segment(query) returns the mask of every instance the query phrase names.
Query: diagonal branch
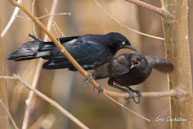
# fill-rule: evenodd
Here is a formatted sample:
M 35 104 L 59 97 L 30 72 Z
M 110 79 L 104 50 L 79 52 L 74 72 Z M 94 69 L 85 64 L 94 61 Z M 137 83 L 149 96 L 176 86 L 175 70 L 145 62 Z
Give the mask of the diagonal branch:
M 152 5 L 151 5 L 139 0 L 124 0 L 129 2 L 137 5 L 147 9 L 160 15 L 169 19 L 173 18 L 173 16 L 164 8 L 159 8 Z
M 66 57 L 72 64 L 84 77 L 88 79 L 89 77 L 88 71 L 87 73 L 77 62 L 69 53 L 57 40 L 51 33 L 52 32 L 49 32 L 43 24 L 36 18 L 24 7 L 20 4 L 19 4 L 14 0 L 9 0 L 12 4 L 18 7 L 24 11 L 40 28 L 44 31 L 53 42 L 56 46 Z M 109 91 L 105 89 L 104 89 L 102 93 L 105 93 L 109 95 L 110 96 L 126 97 L 130 96 L 126 93 L 120 93 Z M 170 91 L 165 94 L 163 95 L 158 95 L 159 96 L 157 97 L 170 96 L 177 96 L 178 94 L 178 92 L 176 91 Z M 100 88 L 99 84 L 94 80 L 89 80 L 89 81 L 95 88 L 99 90 Z M 154 94 L 153 94 L 151 95 L 156 96 L 158 96 Z M 145 94 L 142 94 L 142 96 L 145 96 Z M 147 93 L 146 96 L 148 96 Z M 37 92 L 39 92 L 38 90 Z
M 163 16 L 163 14 L 162 9 L 149 4 L 139 0 L 124 0 L 129 2 L 137 5 L 145 8 L 158 14 L 162 16 Z
M 7 32 L 13 23 L 19 11 L 19 9 L 17 6 L 14 10 L 12 15 L 9 21 L 4 29 L 1 34 L 1 37 L 4 37 Z M 21 5 L 22 1 L 23 0 L 18 0 L 18 4 L 19 2 Z
M 12 4 L 20 8 L 35 22 L 49 37 L 58 48 L 67 58 L 73 65 L 84 77 L 88 79 L 89 77 L 89 75 L 77 62 L 69 53 L 56 39 L 51 33 L 52 32 L 49 32 L 43 24 L 36 18 L 25 8 L 21 5 L 17 3 L 13 0 L 9 0 Z M 154 97 L 158 96 L 156 97 L 171 96 L 176 96 L 179 94 L 175 91 L 168 91 L 163 94 L 159 94 L 159 95 L 153 93 L 155 92 L 152 92 L 150 96 L 150 94 L 142 94 L 143 97 L 149 97 L 147 96 L 151 97 L 154 96 Z M 114 92 L 104 89 L 103 92 L 105 92 L 109 95 L 112 96 L 116 97 L 114 96 L 121 97 L 126 97 L 130 96 L 126 93 L 120 93 Z M 97 89 L 101 88 L 100 87 L 98 83 L 94 80 L 89 80 L 90 83 Z
M 31 91 L 29 94 L 27 99 L 26 100 L 26 104 L 24 116 L 23 120 L 22 129 L 27 129 L 28 124 L 29 120 L 29 118 L 31 111 L 31 106 L 34 95 L 34 92 Z M 43 59 L 38 59 L 38 63 L 35 71 L 34 78 L 32 83 L 32 87 L 35 88 L 36 88 L 39 81 L 39 78 L 40 76 L 43 63 L 44 62 Z M 56 9 L 58 0 L 53 0 L 52 6 L 51 9 L 51 13 L 49 14 L 54 14 Z M 51 26 L 53 22 L 53 16 L 51 16 L 48 21 L 47 29 L 50 30 L 51 28 Z M 46 35 L 44 38 L 44 41 L 47 41 L 48 39 L 48 38 Z M 32 12 L 34 12 L 34 5 L 32 8 Z M 35 0 L 33 2 L 33 6 L 35 2 Z M 34 24 L 33 25 L 34 27 Z
M 56 46 L 66 57 L 73 65 L 82 75 L 88 79 L 89 77 L 89 75 L 77 62 L 69 53 L 58 41 L 53 35 L 52 33 L 51 35 L 51 31 L 50 33 L 46 28 L 38 19 L 34 17 L 32 13 L 28 11 L 25 7 L 20 4 L 19 4 L 14 0 L 9 0 L 13 5 L 18 7 L 24 11 L 39 27 L 44 31 L 53 42 Z M 94 80 L 90 80 L 89 82 L 97 89 L 100 89 L 100 87 L 98 83 Z
M 164 40 L 164 38 L 155 36 L 141 32 L 136 30 L 129 27 L 123 23 L 122 23 L 117 19 L 114 17 L 102 7 L 102 5 L 96 0 L 94 0 L 95 4 L 101 9 L 102 9 L 103 12 L 113 20 L 117 23 L 121 25 L 123 27 L 127 29 L 140 35 L 141 35 L 152 38 L 160 40 Z
M 8 114 L 9 117 L 15 129 L 19 129 L 16 124 L 9 110 L 3 102 L 4 101 L 0 100 L 0 103 Z
M 87 129 L 89 128 L 81 122 L 75 117 L 67 111 L 60 105 L 56 102 L 45 95 L 43 94 L 39 91 L 31 87 L 31 85 L 26 82 L 18 75 L 14 75 L 13 77 L 7 77 L 10 79 L 16 79 L 20 81 L 23 85 L 35 93 L 41 98 L 48 102 L 49 103 L 53 106 L 70 119 L 75 123 L 82 128 Z
M 181 89 L 177 89 L 177 90 L 166 91 L 160 92 L 141 92 L 142 96 L 143 97 L 152 98 L 167 97 L 177 97 L 186 96 L 188 95 L 186 91 L 185 93 L 185 91 Z M 104 89 L 103 93 L 108 95 L 112 97 L 119 98 L 125 98 L 129 97 L 129 94 L 127 93 L 123 93 L 111 91 Z M 18 74 L 17 76 L 13 75 L 15 76 L 0 76 L 0 79 L 18 79 L 18 75 L 21 78 Z M 137 96 L 136 92 L 135 94 L 134 92 L 134 96 Z M 24 81 L 23 78 L 22 80 Z
M 79 123 L 79 122 L 73 120 L 75 119 L 71 116 L 68 116 L 68 113 L 66 114 L 67 111 L 62 111 L 66 109 L 64 109 L 57 103 L 53 100 L 52 100 L 48 97 L 37 90 L 31 86 L 24 80 L 18 75 L 13 75 L 15 76 L 0 76 L 0 79 L 14 79 L 18 80 L 26 87 L 30 90 L 32 90 L 35 94 L 41 98 L 46 101 L 53 106 L 59 111 L 65 115 L 70 119 L 76 123 L 76 124 L 80 126 Z M 128 93 L 121 93 L 110 91 L 104 89 L 104 91 L 103 92 L 106 97 L 123 108 L 132 113 L 136 115 L 149 122 L 151 120 L 135 112 L 121 104 L 112 98 L 112 97 L 119 98 L 125 98 L 129 97 Z M 155 97 L 153 98 L 162 97 L 174 96 L 178 97 L 185 96 L 187 95 L 187 93 L 181 90 L 176 90 L 178 91 L 170 90 L 172 91 L 158 92 L 142 92 L 142 97 Z M 134 95 L 137 96 L 136 92 Z

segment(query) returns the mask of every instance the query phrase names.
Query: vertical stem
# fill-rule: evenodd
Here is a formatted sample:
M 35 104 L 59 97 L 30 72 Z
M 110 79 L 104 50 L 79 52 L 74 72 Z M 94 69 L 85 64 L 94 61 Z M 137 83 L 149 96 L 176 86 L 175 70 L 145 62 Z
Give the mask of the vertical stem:
M 171 117 L 174 118 L 184 118 L 188 120 L 186 121 L 170 121 L 171 123 L 170 124 L 172 129 L 191 129 L 193 126 L 193 119 L 192 112 L 193 114 L 192 95 L 192 77 L 191 72 L 190 51 L 189 47 L 188 26 L 188 8 L 187 1 L 189 0 L 163 0 L 162 2 L 163 9 L 165 9 L 169 11 L 169 13 L 173 15 L 173 16 L 172 20 L 164 17 L 162 18 L 164 31 L 165 41 L 166 54 L 168 59 L 174 64 L 175 70 L 170 74 L 169 75 L 169 89 L 175 89 L 181 92 L 187 92 L 188 94 L 187 96 L 183 96 L 178 98 L 171 98 L 170 101 L 170 107 Z
M 22 129 L 27 129 L 30 115 L 31 111 L 31 107 L 33 96 L 34 98 L 34 93 L 31 91 L 29 94 L 28 98 L 26 100 L 26 107 L 24 115 L 24 121 L 23 119 Z M 41 70 L 43 63 L 43 59 L 38 59 L 38 62 L 36 70 L 34 77 L 34 79 L 32 85 L 33 88 L 36 88 L 39 81 L 40 73 L 41 75 Z M 51 13 L 49 14 L 53 14 L 55 13 L 58 1 L 59 0 L 53 0 L 52 6 L 51 9 Z M 48 30 L 50 30 L 53 22 L 53 17 L 52 15 L 49 19 L 47 27 Z M 44 41 L 47 41 L 48 39 L 47 34 L 44 39 Z
M 8 129 L 9 127 L 8 115 L 6 111 L 5 112 L 4 107 L 0 106 L 0 126 L 1 126 L 0 128 L 4 129 Z M 5 80 L 1 79 L 0 82 L 0 100 L 2 100 L 2 101 L 6 106 L 6 108 L 8 103 L 7 100 L 8 102 L 7 93 L 6 84 Z M 4 76 L 5 74 L 5 68 L 4 59 L 3 50 L 4 52 L 3 47 L 4 49 L 3 45 L 2 38 L 0 38 L 0 76 Z M 1 28 L 0 26 L 0 30 L 2 30 Z M 1 0 L 0 4 L 2 2 Z M 1 19 L 0 22 L 1 24 Z

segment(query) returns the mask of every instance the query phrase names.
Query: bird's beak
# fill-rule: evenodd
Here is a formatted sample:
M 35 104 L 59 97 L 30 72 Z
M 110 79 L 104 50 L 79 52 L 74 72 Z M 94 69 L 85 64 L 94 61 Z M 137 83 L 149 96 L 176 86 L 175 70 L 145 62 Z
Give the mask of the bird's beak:
M 130 69 L 131 69 L 138 65 L 139 63 L 140 62 L 134 59 L 131 59 L 131 65 Z
M 137 52 L 138 52 L 138 48 L 137 50 L 134 46 L 130 45 L 127 45 L 126 49 L 127 48 L 133 50 Z

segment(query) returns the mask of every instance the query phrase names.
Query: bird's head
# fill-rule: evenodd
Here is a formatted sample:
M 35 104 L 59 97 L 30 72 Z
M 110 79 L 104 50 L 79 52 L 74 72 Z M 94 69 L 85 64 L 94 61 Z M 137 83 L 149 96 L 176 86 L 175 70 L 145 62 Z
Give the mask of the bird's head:
M 115 32 L 109 32 L 111 33 L 106 34 L 108 41 L 108 46 L 110 46 L 112 48 L 117 49 L 115 50 L 119 51 L 117 50 L 125 48 L 133 50 L 137 52 L 139 51 L 129 42 L 129 41 L 126 37 L 119 33 Z
M 130 57 L 131 64 L 130 69 L 137 68 L 138 69 L 143 68 L 143 67 L 148 65 L 148 63 L 145 57 L 144 56 L 135 54 L 136 55 L 131 56 L 131 59 Z

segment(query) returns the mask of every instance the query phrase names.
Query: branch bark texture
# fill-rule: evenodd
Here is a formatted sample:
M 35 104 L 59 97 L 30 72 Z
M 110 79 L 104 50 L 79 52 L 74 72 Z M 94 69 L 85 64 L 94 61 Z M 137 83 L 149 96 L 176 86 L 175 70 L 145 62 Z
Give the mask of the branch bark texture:
M 165 46 L 167 58 L 174 64 L 175 70 L 170 74 L 169 75 L 169 89 L 173 89 L 178 91 L 179 92 L 184 92 L 184 91 L 188 93 L 186 96 L 177 98 L 171 98 L 170 101 L 171 116 L 172 118 L 179 117 L 184 118 L 187 120 L 185 121 L 171 121 L 171 128 L 174 129 L 191 129 L 193 126 L 193 119 L 192 112 L 193 114 L 192 93 L 192 76 L 191 72 L 190 51 L 189 45 L 188 28 L 188 0 L 177 0 L 179 1 L 173 0 L 163 0 L 162 3 L 162 8 L 168 11 L 173 17 L 172 19 L 168 19 L 167 17 L 162 17 L 164 31 L 165 41 Z

